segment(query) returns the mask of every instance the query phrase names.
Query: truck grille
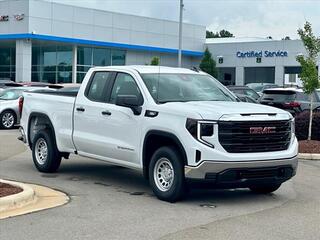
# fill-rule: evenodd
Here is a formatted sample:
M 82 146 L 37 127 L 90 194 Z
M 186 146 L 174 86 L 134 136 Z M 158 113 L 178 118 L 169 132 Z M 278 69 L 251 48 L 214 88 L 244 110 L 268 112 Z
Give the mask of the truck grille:
M 249 121 L 251 122 L 235 121 L 231 122 L 227 121 L 219 121 L 219 139 L 220 143 L 227 152 L 232 153 L 244 153 L 263 152 L 280 151 L 288 149 L 291 139 L 291 125 L 290 121 Z M 261 131 L 250 131 L 253 130 L 257 130 L 257 129 Z M 272 131 L 268 131 L 268 129 L 272 129 Z

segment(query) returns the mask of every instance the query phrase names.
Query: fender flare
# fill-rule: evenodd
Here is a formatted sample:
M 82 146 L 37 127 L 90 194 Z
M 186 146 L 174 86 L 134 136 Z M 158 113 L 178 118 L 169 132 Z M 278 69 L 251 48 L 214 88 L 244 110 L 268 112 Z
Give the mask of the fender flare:
M 149 130 L 145 135 L 143 143 L 142 161 L 143 163 L 143 175 L 146 177 L 148 177 L 148 173 L 147 162 L 148 161 L 147 156 L 147 150 L 146 145 L 147 147 L 147 141 L 150 135 L 154 135 L 168 138 L 173 141 L 178 148 L 178 150 L 181 152 L 183 159 L 184 166 L 188 164 L 187 159 L 187 155 L 185 150 L 181 142 L 178 137 L 174 134 L 166 131 L 158 130 Z

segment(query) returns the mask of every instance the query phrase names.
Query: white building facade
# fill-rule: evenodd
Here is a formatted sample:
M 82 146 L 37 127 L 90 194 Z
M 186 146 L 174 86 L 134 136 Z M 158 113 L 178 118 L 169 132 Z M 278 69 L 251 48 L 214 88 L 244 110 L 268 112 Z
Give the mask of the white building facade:
M 6 78 L 18 81 L 38 81 L 56 83 L 81 82 L 83 77 L 89 68 L 93 66 L 149 64 L 153 57 L 160 57 L 160 65 L 177 66 L 178 42 L 178 22 L 117 13 L 55 3 L 39 0 L 6 0 L 0 2 L 0 78 Z M 205 26 L 189 24 L 183 24 L 183 67 L 190 67 L 199 62 L 203 53 L 205 38 Z
M 300 64 L 296 60 L 297 55 L 301 54 L 306 55 L 306 51 L 301 40 L 277 40 L 257 38 L 224 38 L 220 39 L 206 39 L 206 45 L 216 61 L 218 69 L 218 79 L 226 85 L 244 85 L 248 83 L 274 83 L 280 86 L 287 85 L 300 85 L 299 78 L 299 74 L 301 70 Z M 318 71 L 319 75 L 320 63 L 320 57 L 317 61 Z

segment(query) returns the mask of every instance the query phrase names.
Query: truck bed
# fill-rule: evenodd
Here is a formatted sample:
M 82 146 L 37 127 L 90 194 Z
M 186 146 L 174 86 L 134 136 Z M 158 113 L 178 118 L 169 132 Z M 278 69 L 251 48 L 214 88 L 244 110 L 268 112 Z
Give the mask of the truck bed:
M 53 126 L 59 126 L 59 129 L 54 129 L 56 134 L 57 144 L 59 151 L 64 152 L 70 152 L 74 151 L 74 147 L 72 139 L 73 123 L 73 114 L 74 104 L 76 97 L 76 92 L 60 91 L 40 90 L 36 92 L 26 92 L 23 94 L 24 98 L 23 111 L 22 118 L 26 118 L 29 117 L 31 113 L 35 114 L 40 114 L 48 117 L 51 121 Z M 27 123 L 30 119 L 24 119 Z

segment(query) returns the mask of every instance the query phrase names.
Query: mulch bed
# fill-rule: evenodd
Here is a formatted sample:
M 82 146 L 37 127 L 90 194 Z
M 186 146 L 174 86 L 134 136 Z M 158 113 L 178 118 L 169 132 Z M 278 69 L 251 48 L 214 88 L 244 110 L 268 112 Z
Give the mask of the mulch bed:
M 0 198 L 3 197 L 19 193 L 23 191 L 23 189 L 4 183 L 1 183 L 0 181 Z
M 299 153 L 311 153 L 320 154 L 320 141 L 313 140 L 307 141 L 309 140 L 302 140 L 304 141 L 299 141 Z

